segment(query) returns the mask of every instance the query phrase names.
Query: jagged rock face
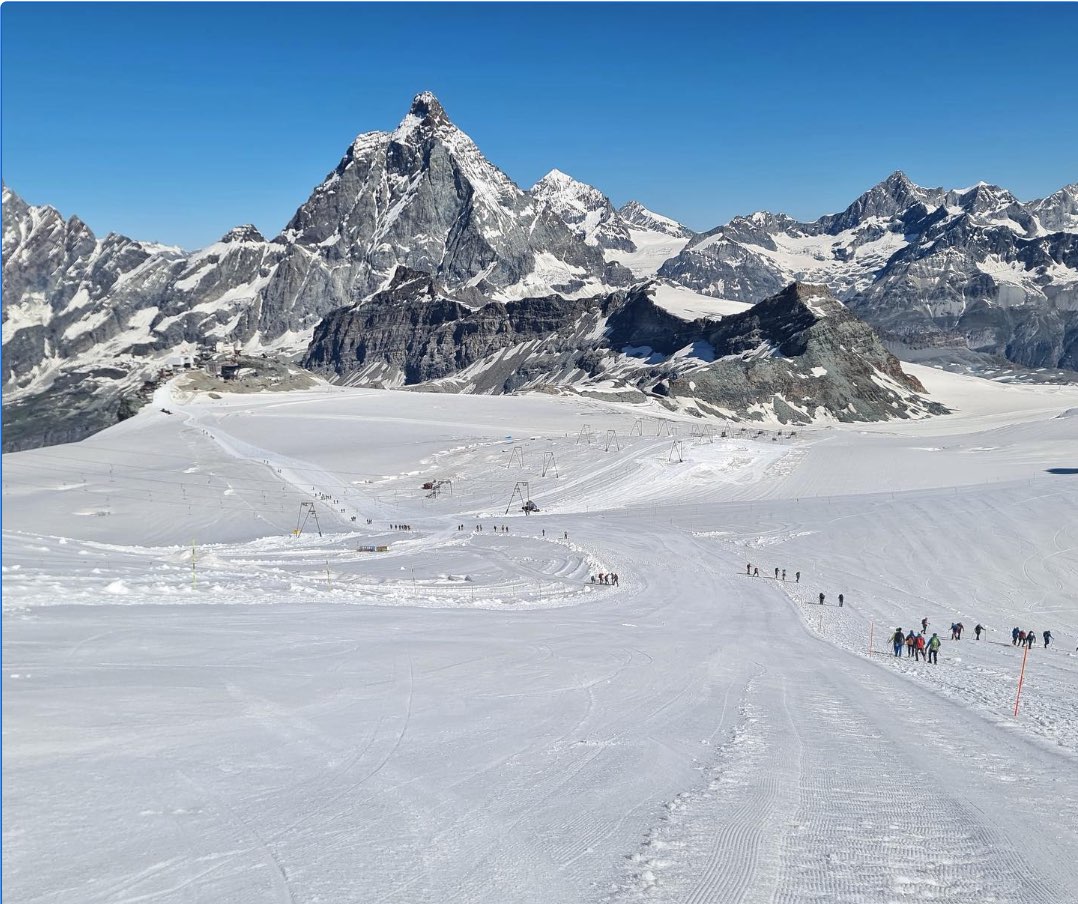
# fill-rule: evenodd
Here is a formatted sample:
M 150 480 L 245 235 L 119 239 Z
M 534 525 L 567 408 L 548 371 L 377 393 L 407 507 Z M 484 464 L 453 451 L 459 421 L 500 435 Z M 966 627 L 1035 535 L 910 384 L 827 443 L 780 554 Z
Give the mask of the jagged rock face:
M 660 233 L 675 238 L 691 238 L 694 234 L 692 230 L 678 222 L 650 210 L 634 200 L 628 202 L 617 210 L 619 218 L 631 229 L 647 232 Z
M 570 372 L 611 301 L 607 298 L 570 300 L 557 295 L 472 304 L 453 297 L 428 274 L 401 267 L 387 288 L 364 303 L 340 309 L 327 316 L 316 330 L 303 365 L 347 383 L 377 382 L 382 385 L 414 385 L 453 377 L 502 350 L 514 350 L 510 358 L 492 362 L 469 382 L 452 386 L 456 391 L 509 392 L 528 381 L 520 368 L 536 370 L 536 359 L 546 358 L 543 381 L 555 379 L 550 370 Z
M 135 391 L 174 351 L 217 339 L 246 337 L 241 326 L 282 252 L 279 247 L 265 242 L 251 226 L 231 231 L 222 241 L 194 254 L 113 234 L 99 240 L 76 216 L 66 221 L 51 207 L 31 207 L 5 187 L 3 203 L 4 243 L 3 253 L 4 449 L 26 448 L 43 442 L 74 441 L 115 422 L 124 397 Z
M 540 180 L 529 192 L 538 202 L 548 205 L 552 212 L 570 227 L 576 236 L 586 244 L 608 250 L 633 251 L 637 248 L 630 237 L 629 230 L 606 196 L 593 187 L 577 181 L 555 168 Z
M 1032 202 L 1024 207 L 1039 221 L 1041 227 L 1050 232 L 1061 231 L 1078 232 L 1078 182 L 1064 187 L 1046 198 Z
M 904 373 L 897 359 L 885 350 L 876 334 L 830 295 L 826 288 L 796 284 L 741 314 L 730 315 L 704 335 L 720 359 L 701 374 L 670 381 L 671 396 L 693 396 L 702 407 L 747 412 L 749 417 L 770 410 L 785 423 L 804 423 L 823 415 L 846 421 L 869 421 L 944 413 L 944 408 L 917 396 L 925 389 L 915 378 Z
M 1071 185 L 1042 200 L 1023 204 L 1003 188 L 983 183 L 961 191 L 919 187 L 898 172 L 860 197 L 843 212 L 803 224 L 781 214 L 755 213 L 693 238 L 677 257 L 665 262 L 658 273 L 703 294 L 750 302 L 758 301 L 793 279 L 824 283 L 862 317 L 896 338 L 930 344 L 945 338 L 989 355 L 1003 354 L 1016 363 L 1031 367 L 1078 367 L 1073 353 L 1078 303 L 1078 270 L 1073 251 L 1078 231 L 1076 191 Z
M 388 287 L 366 303 L 333 311 L 317 329 L 304 365 L 344 383 L 418 386 L 436 390 L 498 393 L 550 386 L 572 387 L 585 392 L 598 389 L 627 398 L 658 394 L 677 407 L 733 418 L 759 419 L 772 414 L 787 423 L 805 423 L 823 416 L 848 421 L 920 416 L 944 410 L 917 395 L 924 388 L 901 371 L 898 361 L 883 348 L 874 332 L 820 287 L 794 285 L 739 315 L 688 322 L 654 304 L 650 285 L 581 300 L 550 296 L 475 305 L 452 297 L 426 274 L 401 269 Z
M 483 157 L 471 139 L 453 125 L 433 95 L 420 94 L 395 132 L 360 135 L 337 167 L 294 216 L 279 240 L 301 246 L 330 260 L 350 263 L 354 297 L 361 297 L 381 287 L 399 264 L 434 274 L 449 289 L 472 287 L 490 297 L 512 297 L 541 287 L 572 294 L 587 286 L 600 287 L 607 268 L 599 248 L 580 241 L 546 204 L 538 203 Z

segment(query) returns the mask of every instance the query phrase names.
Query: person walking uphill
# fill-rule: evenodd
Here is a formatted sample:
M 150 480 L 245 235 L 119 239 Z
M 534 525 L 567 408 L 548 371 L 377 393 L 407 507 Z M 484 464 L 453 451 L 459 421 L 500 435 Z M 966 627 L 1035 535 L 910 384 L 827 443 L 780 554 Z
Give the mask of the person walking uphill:
M 1012 631 L 1012 645 L 1017 645 L 1019 637 L 1020 631 L 1019 627 L 1014 627 Z
M 1043 633 L 1043 638 L 1044 648 L 1047 649 L 1051 640 L 1052 636 L 1050 630 L 1045 630 Z
M 923 633 L 918 633 L 915 639 L 915 650 L 914 655 L 915 661 L 920 661 L 926 658 L 926 641 Z
M 926 644 L 928 657 L 928 662 L 934 664 L 938 664 L 938 651 L 941 645 L 941 641 L 937 634 L 933 633 L 931 637 Z
M 892 639 L 895 657 L 900 657 L 902 648 L 905 643 L 905 637 L 901 628 L 897 628 L 894 633 Z
M 916 644 L 916 637 L 912 628 L 905 639 L 905 643 L 907 650 L 907 658 L 913 658 Z
M 975 639 L 980 641 L 982 631 L 985 630 L 982 625 L 979 623 L 975 625 Z
M 825 596 L 825 594 L 821 592 L 819 595 L 819 604 L 822 605 L 824 604 Z

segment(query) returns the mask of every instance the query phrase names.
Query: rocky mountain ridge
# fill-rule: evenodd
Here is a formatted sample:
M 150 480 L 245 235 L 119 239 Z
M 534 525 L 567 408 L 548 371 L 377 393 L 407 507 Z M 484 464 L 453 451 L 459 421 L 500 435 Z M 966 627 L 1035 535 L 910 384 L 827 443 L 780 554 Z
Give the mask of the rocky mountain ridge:
M 77 216 L 66 221 L 54 208 L 29 206 L 5 185 L 3 193 L 3 332 L 5 449 L 76 439 L 115 421 L 124 399 L 170 356 L 220 341 L 239 342 L 249 349 L 303 349 L 324 313 L 379 290 L 401 264 L 430 272 L 459 294 L 482 298 L 508 298 L 540 293 L 587 294 L 630 283 L 630 271 L 605 259 L 601 248 L 580 242 L 567 224 L 485 159 L 470 138 L 452 124 L 433 94 L 418 94 L 397 130 L 361 134 L 278 236 L 268 241 L 250 224 L 232 229 L 215 244 L 195 252 L 146 244 L 112 233 L 100 241 Z
M 783 423 L 802 424 L 817 420 L 855 421 L 918 417 L 945 411 L 921 395 L 924 390 L 883 347 L 875 333 L 821 287 L 796 284 L 745 311 L 719 318 L 682 319 L 655 303 L 654 282 L 581 300 L 554 295 L 475 304 L 454 297 L 426 273 L 401 268 L 387 287 L 367 301 L 331 312 L 318 327 L 303 365 L 345 385 L 418 386 L 434 391 L 498 394 L 523 390 L 568 391 L 628 401 L 659 400 L 674 410 L 748 421 L 776 418 Z
M 752 303 L 776 295 L 794 281 L 822 283 L 895 343 L 967 346 L 1034 366 L 1078 367 L 1075 312 L 1078 185 L 1025 205 L 1004 190 L 983 183 L 961 191 L 922 188 L 898 172 L 839 213 L 805 224 L 781 214 L 757 213 L 701 235 L 632 201 L 617 210 L 603 193 L 554 169 L 528 192 L 515 185 L 452 123 L 433 94 L 418 94 L 396 130 L 361 133 L 278 235 L 268 240 L 252 225 L 237 226 L 209 247 L 190 252 L 111 234 L 99 239 L 76 215 L 65 220 L 54 208 L 30 206 L 3 186 L 3 374 L 5 449 L 76 440 L 128 413 L 132 396 L 168 358 L 219 342 L 242 345 L 246 351 L 301 353 L 327 314 L 372 303 L 373 316 L 400 287 L 393 282 L 400 272 L 426 273 L 452 302 L 479 311 L 496 302 L 523 322 L 538 317 L 535 298 L 582 322 L 598 315 L 589 308 L 659 274 L 681 308 L 707 313 L 710 296 Z M 571 340 L 572 332 L 561 322 L 550 328 Z M 519 358 L 520 373 L 535 369 Z M 716 301 L 715 312 L 734 309 Z
M 1078 369 L 1078 184 L 1066 186 L 1047 198 L 1023 204 L 1005 189 L 984 183 L 960 190 L 920 187 L 898 171 L 856 199 L 846 210 L 805 224 L 780 213 L 758 212 L 692 238 L 677 256 L 661 264 L 659 274 L 703 294 L 749 302 L 760 300 L 793 280 L 808 280 L 828 285 L 853 310 L 896 340 L 922 344 L 941 341 L 991 355 L 1001 355 L 1022 366 Z

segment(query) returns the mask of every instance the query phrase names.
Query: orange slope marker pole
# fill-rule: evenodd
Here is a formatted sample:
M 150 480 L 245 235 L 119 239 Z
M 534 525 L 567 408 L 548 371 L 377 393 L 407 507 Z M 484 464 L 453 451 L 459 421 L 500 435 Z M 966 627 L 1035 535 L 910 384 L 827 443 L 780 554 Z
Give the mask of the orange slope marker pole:
M 1017 718 L 1019 707 L 1020 696 L 1024 680 L 1024 674 L 1029 650 L 1029 646 L 1027 645 L 1024 652 L 1017 688 L 1014 712 L 1014 717 Z

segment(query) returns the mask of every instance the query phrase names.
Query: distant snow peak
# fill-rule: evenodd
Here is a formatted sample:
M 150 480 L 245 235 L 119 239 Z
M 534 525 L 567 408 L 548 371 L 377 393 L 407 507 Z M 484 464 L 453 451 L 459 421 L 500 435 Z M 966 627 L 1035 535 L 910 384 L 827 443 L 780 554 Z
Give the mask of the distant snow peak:
M 557 168 L 553 168 L 532 188 L 533 194 L 538 189 L 563 189 L 572 185 L 587 188 L 589 187 L 575 180 L 570 176 Z
M 265 238 L 255 226 L 251 224 L 244 224 L 233 228 L 220 239 L 220 243 L 253 242 L 266 242 Z
M 632 229 L 663 234 L 675 238 L 689 238 L 695 233 L 682 224 L 672 219 L 654 212 L 635 200 L 630 200 L 617 211 L 619 215 Z
M 576 234 L 586 245 L 600 247 L 605 250 L 634 251 L 635 247 L 626 224 L 622 220 L 607 197 L 600 191 L 592 186 L 576 180 L 558 169 L 553 169 L 531 188 L 529 194 L 538 201 L 544 204 Z

